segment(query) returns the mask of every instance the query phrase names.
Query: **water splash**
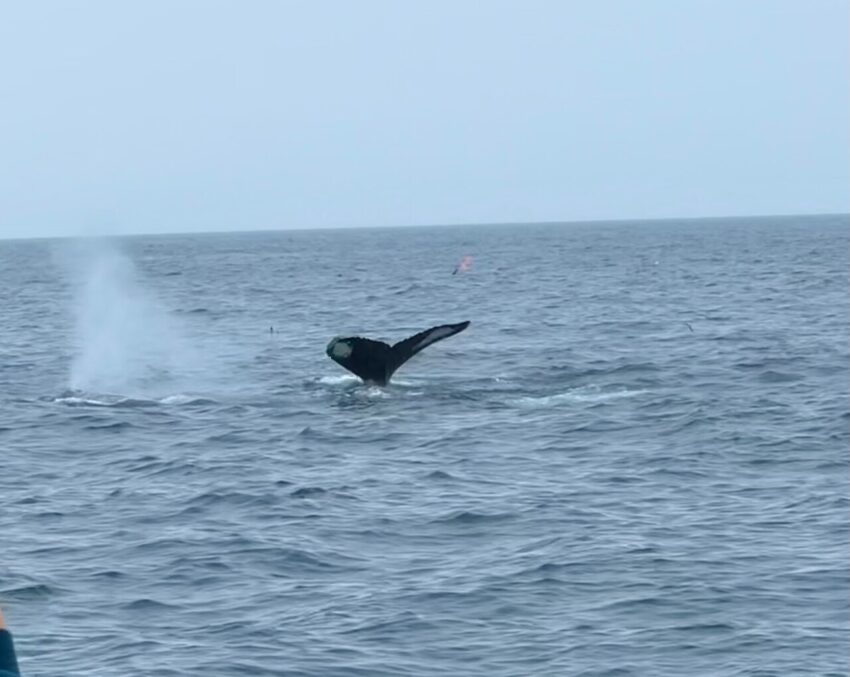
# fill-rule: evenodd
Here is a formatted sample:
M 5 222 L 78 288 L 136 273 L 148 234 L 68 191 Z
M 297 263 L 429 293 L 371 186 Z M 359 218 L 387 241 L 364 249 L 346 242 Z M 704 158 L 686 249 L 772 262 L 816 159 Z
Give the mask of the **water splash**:
M 542 396 L 527 396 L 513 400 L 513 404 L 523 408 L 545 408 L 576 403 L 585 403 L 594 404 L 638 396 L 646 393 L 646 390 L 630 390 L 626 389 L 610 390 L 602 390 L 596 387 L 590 387 L 586 386 L 554 394 Z
M 343 384 L 346 385 L 363 382 L 357 376 L 346 374 L 342 374 L 340 375 L 318 377 L 317 382 L 326 385 L 339 385 Z

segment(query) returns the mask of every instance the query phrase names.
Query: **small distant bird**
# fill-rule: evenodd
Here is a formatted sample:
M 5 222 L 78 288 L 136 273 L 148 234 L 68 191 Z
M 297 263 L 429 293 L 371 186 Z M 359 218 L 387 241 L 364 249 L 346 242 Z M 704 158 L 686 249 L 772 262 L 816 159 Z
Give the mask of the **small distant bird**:
M 693 334 L 694 331 L 690 323 L 686 322 L 685 323 L 686 325 Z

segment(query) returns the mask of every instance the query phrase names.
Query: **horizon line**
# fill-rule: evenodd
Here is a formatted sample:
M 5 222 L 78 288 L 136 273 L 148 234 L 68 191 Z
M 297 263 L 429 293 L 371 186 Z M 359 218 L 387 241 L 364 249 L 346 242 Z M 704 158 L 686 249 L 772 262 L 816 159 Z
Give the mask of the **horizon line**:
M 697 216 L 677 217 L 603 218 L 560 220 L 522 221 L 464 222 L 389 224 L 340 226 L 334 225 L 256 228 L 235 230 L 230 229 L 195 231 L 150 231 L 112 234 L 41 235 L 8 237 L 0 235 L 0 241 L 120 238 L 127 238 L 151 236 L 169 236 L 241 234 L 261 233 L 360 230 L 422 228 L 473 227 L 490 227 L 521 226 L 607 224 L 659 222 L 713 221 L 735 219 L 756 219 L 810 217 L 820 218 L 829 217 L 850 217 L 849 212 L 812 212 L 768 214 L 738 214 L 718 216 Z

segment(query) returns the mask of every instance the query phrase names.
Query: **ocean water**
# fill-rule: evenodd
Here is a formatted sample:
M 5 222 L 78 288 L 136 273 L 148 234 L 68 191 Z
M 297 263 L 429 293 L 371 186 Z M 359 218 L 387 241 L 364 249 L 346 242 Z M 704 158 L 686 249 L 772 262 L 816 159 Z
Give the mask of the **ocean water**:
M 0 242 L 0 601 L 12 626 L 26 677 L 161 675 L 416 676 L 847 675 L 850 622 L 848 451 L 850 447 L 850 218 L 843 216 L 521 226 L 415 228 Z M 393 342 L 431 325 L 469 319 L 469 330 L 431 347 L 405 365 L 387 389 L 362 385 L 324 355 L 325 344 L 335 335 L 356 333 Z M 474 257 L 468 272 L 450 274 L 465 254 Z

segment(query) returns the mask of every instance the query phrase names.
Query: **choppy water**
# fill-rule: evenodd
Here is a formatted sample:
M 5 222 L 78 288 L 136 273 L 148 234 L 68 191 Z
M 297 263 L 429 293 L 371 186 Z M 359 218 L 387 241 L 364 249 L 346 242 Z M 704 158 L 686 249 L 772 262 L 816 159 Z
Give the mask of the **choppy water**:
M 848 518 L 850 220 L 846 217 L 722 221 L 304 232 L 132 238 L 116 242 L 0 241 L 0 599 L 16 634 L 22 668 L 28 677 L 70 675 L 830 675 L 847 674 L 850 621 Z M 352 332 L 395 341 L 430 325 L 467 319 L 471 328 L 412 359 L 387 389 L 363 386 L 323 355 L 329 337 Z M 475 257 L 471 271 L 450 275 L 462 255 Z

